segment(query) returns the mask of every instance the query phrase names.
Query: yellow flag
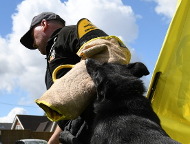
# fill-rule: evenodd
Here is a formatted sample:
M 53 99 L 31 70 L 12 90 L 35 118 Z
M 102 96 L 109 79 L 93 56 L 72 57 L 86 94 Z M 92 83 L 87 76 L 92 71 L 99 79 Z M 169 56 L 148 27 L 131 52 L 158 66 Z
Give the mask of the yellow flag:
M 156 112 L 161 120 L 161 124 L 168 134 L 174 139 L 184 144 L 190 144 L 190 0 L 179 0 L 177 7 L 176 12 L 172 20 L 167 33 L 160 53 L 154 70 L 148 91 L 147 96 L 151 100 L 154 111 Z

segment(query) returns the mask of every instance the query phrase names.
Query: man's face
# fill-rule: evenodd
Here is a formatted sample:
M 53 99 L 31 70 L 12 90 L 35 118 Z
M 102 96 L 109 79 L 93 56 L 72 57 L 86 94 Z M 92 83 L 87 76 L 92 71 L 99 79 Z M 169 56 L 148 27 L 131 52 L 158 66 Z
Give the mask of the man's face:
M 32 35 L 34 40 L 33 47 L 37 48 L 41 53 L 41 54 L 45 55 L 46 53 L 46 47 L 48 39 L 46 33 L 44 33 L 44 29 L 43 26 L 39 25 L 38 25 L 34 27 L 33 30 Z

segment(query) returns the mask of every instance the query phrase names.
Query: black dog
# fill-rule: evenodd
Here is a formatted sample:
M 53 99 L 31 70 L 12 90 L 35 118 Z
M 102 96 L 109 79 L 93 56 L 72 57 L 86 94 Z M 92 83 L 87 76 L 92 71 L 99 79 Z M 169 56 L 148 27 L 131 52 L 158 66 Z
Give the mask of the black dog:
M 97 91 L 97 98 L 94 105 L 94 111 L 96 115 L 94 122 L 94 127 L 92 136 L 91 140 L 91 144 L 179 144 L 179 143 L 171 139 L 161 127 L 159 118 L 153 110 L 150 102 L 147 98 L 143 96 L 145 89 L 142 80 L 138 79 L 141 77 L 149 74 L 149 72 L 144 64 L 140 63 L 132 63 L 127 65 L 115 64 L 107 63 L 101 64 L 96 61 L 92 59 L 86 59 L 86 65 L 87 71 L 91 77 L 95 84 Z

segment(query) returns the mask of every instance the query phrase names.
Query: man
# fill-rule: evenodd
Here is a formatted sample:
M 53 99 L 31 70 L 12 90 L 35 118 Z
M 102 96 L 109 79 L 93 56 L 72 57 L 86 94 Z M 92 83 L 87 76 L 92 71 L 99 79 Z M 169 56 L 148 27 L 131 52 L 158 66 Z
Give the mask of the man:
M 77 56 L 76 53 L 78 51 L 79 47 L 84 41 L 79 40 L 77 36 L 77 26 L 75 25 L 69 26 L 65 26 L 65 21 L 58 15 L 54 13 L 50 12 L 43 12 L 33 18 L 31 24 L 30 28 L 26 34 L 22 37 L 21 37 L 20 41 L 23 45 L 29 49 L 33 50 L 38 49 L 42 55 L 46 55 L 47 63 L 47 68 L 46 72 L 45 81 L 47 89 L 49 89 L 53 83 L 52 78 L 52 74 L 55 68 L 60 65 L 67 64 L 75 64 L 80 61 L 80 57 Z M 59 121 L 58 126 L 55 131 L 48 143 L 53 144 L 59 143 L 59 133 L 62 131 L 60 138 L 60 141 L 64 143 L 89 143 L 90 127 L 92 123 L 93 113 L 90 105 L 81 116 L 74 120 L 68 121 Z M 100 30 L 97 31 L 95 30 L 92 37 L 90 36 L 87 38 L 93 38 L 101 36 L 107 36 L 107 34 Z M 57 74 L 57 78 L 59 78 L 66 74 L 70 69 L 63 69 Z

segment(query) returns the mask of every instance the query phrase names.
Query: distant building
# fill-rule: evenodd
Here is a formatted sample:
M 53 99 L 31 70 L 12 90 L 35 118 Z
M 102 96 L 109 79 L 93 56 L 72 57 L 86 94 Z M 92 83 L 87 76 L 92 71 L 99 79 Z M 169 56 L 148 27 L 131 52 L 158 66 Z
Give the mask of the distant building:
M 11 130 L 30 130 L 38 132 L 53 132 L 55 130 L 56 124 L 48 119 L 46 116 L 42 116 L 28 115 L 16 115 L 14 119 L 13 123 L 11 127 Z
M 51 121 L 45 116 L 26 115 L 16 115 L 14 119 L 13 123 L 0 123 L 0 144 L 14 144 L 17 140 L 24 139 L 42 139 L 48 141 L 49 139 L 53 133 L 56 127 L 56 123 Z

